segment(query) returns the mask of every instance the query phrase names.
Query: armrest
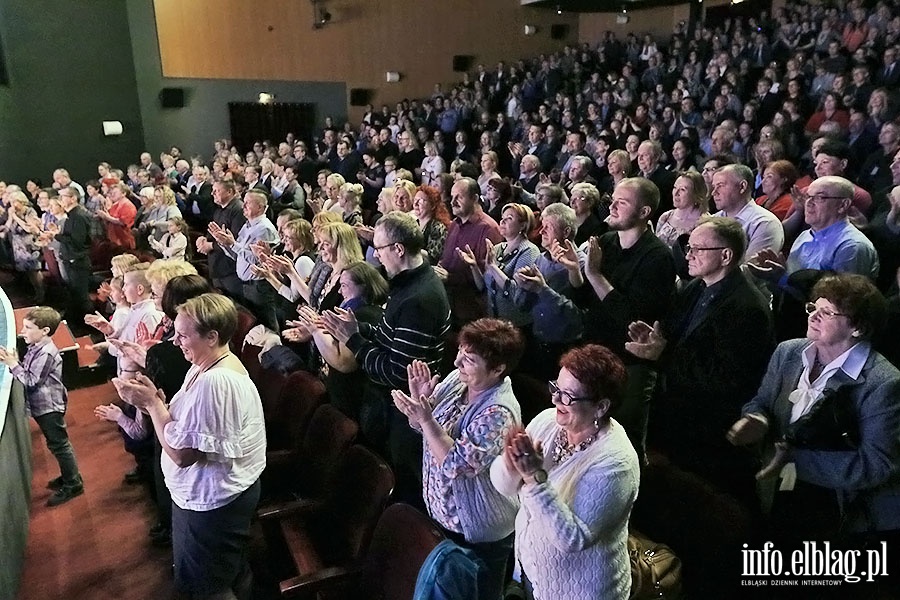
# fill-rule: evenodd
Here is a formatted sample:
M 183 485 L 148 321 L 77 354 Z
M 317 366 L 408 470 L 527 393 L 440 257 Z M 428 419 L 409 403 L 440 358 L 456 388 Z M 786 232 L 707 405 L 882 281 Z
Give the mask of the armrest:
M 292 463 L 297 460 L 298 452 L 294 450 L 268 450 L 266 453 L 266 467 L 269 468 L 270 466 L 274 469 L 280 469 L 288 467 Z
M 307 595 L 311 596 L 321 591 L 354 582 L 358 580 L 363 570 L 363 562 L 357 562 L 346 566 L 325 568 L 311 574 L 294 577 L 281 581 L 279 585 L 281 597 L 293 597 L 301 595 Z
M 324 506 L 324 502 L 319 500 L 307 499 L 298 499 L 265 507 L 259 510 L 257 514 L 258 518 L 262 520 L 275 520 L 294 515 L 309 515 L 320 511 Z

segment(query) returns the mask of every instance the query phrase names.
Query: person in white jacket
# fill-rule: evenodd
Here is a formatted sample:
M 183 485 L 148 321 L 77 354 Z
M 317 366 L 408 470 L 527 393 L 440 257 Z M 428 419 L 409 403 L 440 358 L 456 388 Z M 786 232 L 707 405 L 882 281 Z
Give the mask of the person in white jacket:
M 504 452 L 491 466 L 491 480 L 497 490 L 508 496 L 518 495 L 520 506 L 515 525 L 515 550 L 526 592 L 533 600 L 566 600 L 628 599 L 631 586 L 631 571 L 627 549 L 628 521 L 639 487 L 639 461 L 623 427 L 609 416 L 615 407 L 626 378 L 624 365 L 610 350 L 598 345 L 588 345 L 568 351 L 560 360 L 561 369 L 557 380 L 549 383 L 554 408 L 543 411 L 523 430 L 514 431 L 508 437 Z

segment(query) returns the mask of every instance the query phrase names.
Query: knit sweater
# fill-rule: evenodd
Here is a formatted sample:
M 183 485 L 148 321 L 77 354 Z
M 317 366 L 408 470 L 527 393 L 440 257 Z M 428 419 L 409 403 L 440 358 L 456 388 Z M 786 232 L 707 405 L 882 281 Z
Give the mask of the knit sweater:
M 407 391 L 407 366 L 414 360 L 421 360 L 427 363 L 433 372 L 437 371 L 444 349 L 444 338 L 450 327 L 450 307 L 444 287 L 430 265 L 426 263 L 418 267 L 400 272 L 390 279 L 390 294 L 381 321 L 375 325 L 360 323 L 359 332 L 350 337 L 346 344 L 370 379 L 376 383 Z
M 460 379 L 458 370 L 454 370 L 436 388 L 433 395 L 436 401 L 434 415 L 438 422 L 454 441 L 444 460 L 439 463 L 426 443 L 423 454 L 423 493 L 430 515 L 447 529 L 463 534 L 471 543 L 492 542 L 505 538 L 513 531 L 518 504 L 515 498 L 500 494 L 490 482 L 490 465 L 502 453 L 507 433 L 513 425 L 521 423 L 521 409 L 512 389 L 511 381 L 508 376 L 491 389 L 482 392 L 467 402 L 467 387 Z
M 491 466 L 491 479 L 497 489 L 508 496 L 518 493 L 521 504 L 516 520 L 516 557 L 533 585 L 535 600 L 566 600 L 628 599 L 631 585 L 630 563 L 627 551 L 627 528 L 630 512 L 638 493 L 639 465 L 637 455 L 621 425 L 613 420 L 590 446 L 558 465 L 552 461 L 552 448 L 558 427 L 555 421 L 555 408 L 541 412 L 526 428 L 534 442 L 541 442 L 545 450 L 544 467 L 548 474 L 547 483 L 523 485 L 518 473 L 509 471 L 502 456 Z

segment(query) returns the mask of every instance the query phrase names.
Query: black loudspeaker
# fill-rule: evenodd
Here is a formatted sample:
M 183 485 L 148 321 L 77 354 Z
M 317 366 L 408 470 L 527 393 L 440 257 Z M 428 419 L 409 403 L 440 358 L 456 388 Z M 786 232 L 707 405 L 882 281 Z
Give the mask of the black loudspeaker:
M 162 88 L 159 94 L 160 101 L 162 108 L 183 108 L 185 105 L 185 88 Z
M 452 67 L 454 72 L 466 72 L 471 69 L 474 56 L 464 55 L 453 55 Z
M 371 89 L 359 88 L 350 88 L 350 106 L 365 106 L 371 103 L 372 91 Z
M 4 54 L 2 41 L 0 41 L 0 86 L 9 86 L 9 77 L 7 69 L 5 54 Z
M 555 40 L 559 40 L 563 39 L 567 37 L 569 32 L 569 25 L 565 24 L 552 24 L 550 28 L 550 37 Z

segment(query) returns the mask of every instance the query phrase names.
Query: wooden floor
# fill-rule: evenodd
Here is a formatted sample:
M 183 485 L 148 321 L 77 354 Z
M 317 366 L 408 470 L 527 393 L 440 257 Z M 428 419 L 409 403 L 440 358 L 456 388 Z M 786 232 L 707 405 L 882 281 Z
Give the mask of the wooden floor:
M 24 600 L 43 600 L 55 598 L 95 600 L 123 600 L 171 597 L 173 592 L 171 577 L 171 550 L 153 548 L 146 533 L 155 521 L 153 507 L 143 487 L 123 483 L 123 475 L 134 466 L 134 461 L 123 449 L 121 438 L 114 424 L 94 418 L 92 409 L 99 404 L 110 402 L 116 395 L 111 383 L 71 392 L 67 420 L 70 436 L 85 483 L 85 494 L 61 506 L 48 508 L 45 503 L 51 492 L 45 488 L 47 481 L 59 475 L 58 466 L 46 446 L 37 426 L 32 423 L 32 435 L 34 470 L 30 529 L 19 599 Z

